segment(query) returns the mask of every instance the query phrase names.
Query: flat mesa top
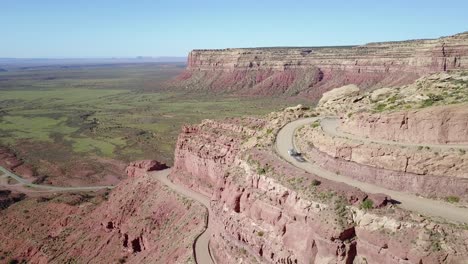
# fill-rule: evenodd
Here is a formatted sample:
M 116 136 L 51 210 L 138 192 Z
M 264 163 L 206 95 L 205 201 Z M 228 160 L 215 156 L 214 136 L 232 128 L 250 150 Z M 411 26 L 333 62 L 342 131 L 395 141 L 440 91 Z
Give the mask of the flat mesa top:
M 437 42 L 452 39 L 464 39 L 468 38 L 468 31 L 453 35 L 437 38 L 418 39 L 408 40 L 393 41 L 379 42 L 372 42 L 362 45 L 349 45 L 327 46 L 306 46 L 302 47 L 298 46 L 288 46 L 266 47 L 258 47 L 236 48 L 214 49 L 194 49 L 193 52 L 214 51 L 231 51 L 242 50 L 246 51 L 253 50 L 276 51 L 287 50 L 309 50 L 332 49 L 339 49 L 341 50 L 346 49 L 372 47 L 391 45 L 403 45 L 416 44 L 426 42 Z

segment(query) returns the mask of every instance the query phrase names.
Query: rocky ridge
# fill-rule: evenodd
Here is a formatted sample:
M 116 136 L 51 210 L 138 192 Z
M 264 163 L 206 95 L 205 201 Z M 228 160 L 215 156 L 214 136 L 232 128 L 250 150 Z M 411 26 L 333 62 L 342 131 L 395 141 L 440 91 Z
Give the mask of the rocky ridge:
M 338 115 L 340 119 L 339 129 L 343 135 L 337 136 L 325 131 L 323 122 L 303 127 L 296 136 L 296 143 L 304 154 L 324 167 L 361 181 L 376 184 L 394 190 L 402 190 L 428 197 L 450 199 L 454 199 L 460 202 L 467 202 L 468 174 L 468 159 L 466 148 L 462 147 L 468 140 L 468 96 L 467 71 L 454 71 L 452 72 L 435 74 L 423 77 L 412 84 L 393 89 L 384 88 L 369 92 L 363 92 L 356 86 L 338 88 L 324 94 L 316 109 L 325 115 Z M 360 136 L 361 140 L 352 138 Z M 363 139 L 372 141 L 364 143 Z M 443 148 L 438 146 L 448 144 Z
M 410 213 L 392 205 L 386 205 L 391 198 L 380 195 L 369 195 L 359 190 L 337 182 L 332 182 L 302 171 L 278 158 L 274 153 L 273 144 L 277 132 L 284 124 L 301 117 L 314 116 L 318 113 L 299 107 L 289 108 L 256 121 L 255 130 L 241 120 L 205 121 L 201 125 L 184 128 L 178 140 L 175 155 L 176 166 L 171 175 L 172 179 L 211 196 L 211 208 L 210 221 L 215 227 L 210 241 L 211 251 L 217 260 L 223 263 L 390 263 L 462 263 L 468 254 L 465 242 L 468 234 L 462 227 L 433 221 L 427 218 Z
M 367 88 L 379 86 L 395 86 L 411 83 L 423 75 L 430 73 L 446 71 L 456 69 L 468 69 L 468 32 L 437 39 L 394 42 L 371 43 L 362 46 L 344 47 L 265 48 L 209 50 L 193 50 L 188 57 L 188 65 L 186 71 L 178 77 L 174 85 L 190 89 L 208 89 L 215 92 L 263 95 L 294 95 L 301 94 L 317 100 L 328 90 L 348 84 L 357 84 L 362 88 Z
M 192 246 L 196 237 L 204 230 L 206 210 L 203 206 L 177 194 L 153 176 L 132 174 L 111 191 L 102 191 L 95 193 L 71 193 L 28 198 L 12 205 L 0 213 L 0 222 L 5 224 L 0 227 L 0 263 L 18 261 L 26 261 L 30 263 L 188 263 L 194 263 Z M 144 167 L 149 164 L 156 164 L 157 162 L 133 162 L 131 167 Z M 39 206 L 42 210 L 36 210 Z

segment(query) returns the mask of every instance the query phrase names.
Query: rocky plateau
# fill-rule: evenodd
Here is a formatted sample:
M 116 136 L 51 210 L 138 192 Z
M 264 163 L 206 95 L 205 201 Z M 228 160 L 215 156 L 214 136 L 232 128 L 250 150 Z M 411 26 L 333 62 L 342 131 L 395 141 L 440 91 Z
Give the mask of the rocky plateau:
M 391 196 L 381 193 L 368 193 L 343 182 L 331 180 L 295 166 L 279 155 L 275 144 L 279 131 L 289 123 L 302 118 L 324 118 L 297 130 L 292 140 L 305 159 L 326 170 L 363 182 L 428 198 L 437 203 L 465 208 L 468 202 L 468 155 L 464 147 L 468 140 L 468 32 L 437 39 L 378 43 L 352 47 L 227 49 L 223 50 L 195 50 L 189 54 L 187 70 L 175 80 L 174 86 L 218 92 L 254 95 L 301 95 L 319 103 L 315 109 L 300 105 L 259 117 L 228 118 L 221 120 L 207 120 L 182 127 L 176 145 L 170 180 L 209 197 L 209 208 L 178 194 L 147 172 L 168 168 L 165 164 L 150 160 L 132 162 L 124 169 L 128 176 L 113 189 L 89 193 L 49 193 L 33 196 L 9 190 L 0 190 L 0 263 L 195 263 L 196 240 L 206 228 L 209 238 L 209 251 L 216 264 L 256 263 L 295 264 L 311 263 L 466 264 L 468 257 L 468 224 L 424 215 L 404 209 Z M 0 148 L 0 165 L 25 177 L 35 177 L 35 171 L 8 149 Z M 336 118 L 338 125 L 337 132 L 349 136 L 331 135 L 324 127 L 325 118 Z
M 317 112 L 298 107 L 285 110 L 243 125 L 244 120 L 206 121 L 199 125 L 183 129 L 176 148 L 175 164 L 172 179 L 211 196 L 211 206 L 210 223 L 214 223 L 210 244 L 211 250 L 218 263 L 426 263 L 465 263 L 468 252 L 467 244 L 468 232 L 462 227 L 448 223 L 441 223 L 426 217 L 403 210 L 392 204 L 391 197 L 366 193 L 344 184 L 326 180 L 310 173 L 306 173 L 279 159 L 273 152 L 274 135 L 286 123 L 300 117 L 315 116 Z M 364 209 L 364 204 L 371 204 L 374 209 Z
M 468 32 L 459 34 L 436 39 L 373 43 L 360 46 L 334 47 L 270 48 L 227 49 L 219 50 L 195 50 L 190 53 L 188 59 L 188 68 L 176 80 L 173 85 L 191 90 L 208 90 L 212 92 L 245 94 L 252 95 L 299 95 L 318 100 L 325 91 L 348 84 L 356 84 L 365 89 L 379 87 L 393 87 L 411 83 L 423 75 L 457 69 L 468 69 Z

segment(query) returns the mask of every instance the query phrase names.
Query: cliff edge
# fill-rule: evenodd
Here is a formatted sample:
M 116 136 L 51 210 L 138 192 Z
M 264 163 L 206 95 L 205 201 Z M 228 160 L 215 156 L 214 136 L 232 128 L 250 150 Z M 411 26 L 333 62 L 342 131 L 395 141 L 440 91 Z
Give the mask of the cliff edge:
M 330 47 L 292 47 L 231 49 L 213 50 L 194 50 L 188 55 L 188 67 L 174 82 L 174 86 L 194 90 L 201 90 L 206 89 L 212 92 L 275 96 L 280 95 L 301 95 L 318 100 L 324 92 L 348 84 L 356 84 L 365 89 L 372 87 L 395 86 L 411 83 L 425 74 L 460 69 L 468 69 L 468 32 L 436 39 L 373 43 L 360 46 Z

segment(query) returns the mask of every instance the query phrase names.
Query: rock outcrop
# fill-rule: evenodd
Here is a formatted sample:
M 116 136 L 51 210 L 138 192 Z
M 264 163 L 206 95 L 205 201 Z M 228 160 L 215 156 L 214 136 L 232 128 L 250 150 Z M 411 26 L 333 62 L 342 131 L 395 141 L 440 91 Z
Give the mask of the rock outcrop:
M 391 89 L 384 88 L 368 92 L 345 93 L 348 87 L 338 88 L 326 93 L 315 110 L 322 115 L 338 115 L 340 122 L 323 122 L 303 127 L 296 136 L 296 142 L 299 148 L 307 157 L 323 167 L 363 182 L 367 182 L 395 190 L 410 192 L 424 196 L 442 198 L 453 196 L 465 202 L 468 200 L 468 156 L 466 148 L 468 141 L 468 72 L 463 70 L 444 73 L 432 74 L 421 78 L 411 84 Z M 331 97 L 326 94 L 336 95 Z
M 25 194 L 16 192 L 11 192 L 13 191 L 9 190 L 0 189 L 0 210 L 4 209 L 8 207 L 12 204 L 17 202 L 20 201 L 26 197 Z
M 223 175 L 225 171 L 234 161 L 236 155 L 239 151 L 242 140 L 256 134 L 255 129 L 263 125 L 263 121 L 250 118 L 245 119 L 228 119 L 223 122 L 215 122 L 210 120 L 206 120 L 200 125 L 183 127 L 177 142 L 173 172 L 174 175 L 179 175 L 174 180 L 179 182 L 209 196 L 213 193 L 213 188 L 219 179 L 219 175 Z
M 206 121 L 199 125 L 184 128 L 178 140 L 175 159 L 176 168 L 171 175 L 172 179 L 211 196 L 210 223 L 213 227 L 210 242 L 211 251 L 218 263 L 280 263 L 284 264 L 307 263 L 462 263 L 468 254 L 465 242 L 468 237 L 468 232 L 462 228 L 433 222 L 420 216 L 414 215 L 391 205 L 391 198 L 381 194 L 370 195 L 344 184 L 330 181 L 305 172 L 279 159 L 271 150 L 275 132 L 291 119 L 315 114 L 300 107 L 293 107 L 279 113 L 272 114 L 263 120 L 257 120 L 255 129 L 237 119 L 218 122 Z M 370 204 L 371 209 L 361 209 L 364 204 Z
M 349 106 L 342 101 L 347 101 L 356 96 L 360 93 L 360 88 L 354 84 L 350 84 L 339 88 L 334 89 L 324 93 L 318 103 L 319 108 L 326 109 L 333 107 L 337 112 L 344 111 Z
M 394 42 L 371 43 L 364 46 L 344 47 L 264 48 L 209 50 L 194 50 L 189 54 L 187 70 L 179 76 L 175 84 L 177 86 L 192 89 L 208 89 L 212 91 L 262 95 L 299 94 L 318 100 L 325 91 L 348 84 L 356 84 L 365 89 L 370 87 L 381 86 L 392 86 L 410 83 L 421 76 L 428 73 L 468 68 L 468 33 L 463 33 L 452 36 L 437 39 Z
M 106 191 L 85 194 L 71 193 L 34 198 L 28 198 L 0 212 L 0 262 L 57 263 L 194 263 L 192 244 L 205 227 L 206 209 L 201 205 L 177 194 L 151 175 L 142 175 L 138 177 L 129 178 L 121 182 L 112 192 Z
M 143 160 L 139 161 L 132 162 L 127 166 L 126 171 L 128 177 L 140 177 L 145 176 L 147 172 L 159 170 L 162 170 L 168 168 L 166 164 L 161 163 L 155 160 Z
M 467 105 L 453 105 L 451 106 L 444 106 L 434 107 L 417 110 L 402 111 L 385 114 L 358 113 L 342 125 L 342 130 L 353 134 L 357 134 L 371 138 L 389 140 L 402 142 L 423 143 L 448 144 L 468 144 L 468 109 Z
M 7 169 L 16 173 L 27 179 L 32 181 L 36 181 L 37 179 L 38 178 L 34 169 L 30 164 L 26 164 L 22 159 L 18 158 L 14 152 L 7 148 L 3 147 L 0 146 L 0 166 L 2 166 Z
M 457 150 L 444 151 L 419 147 L 403 147 L 370 143 L 365 144 L 361 142 L 332 136 L 325 133 L 318 127 L 307 126 L 298 131 L 295 141 L 301 152 L 307 157 L 326 169 L 355 179 L 363 182 L 367 182 L 398 191 L 404 191 L 430 197 L 437 197 L 442 198 L 454 195 L 468 202 L 468 195 L 466 191 L 468 187 L 468 154 Z

